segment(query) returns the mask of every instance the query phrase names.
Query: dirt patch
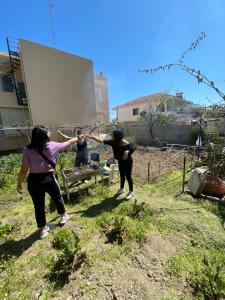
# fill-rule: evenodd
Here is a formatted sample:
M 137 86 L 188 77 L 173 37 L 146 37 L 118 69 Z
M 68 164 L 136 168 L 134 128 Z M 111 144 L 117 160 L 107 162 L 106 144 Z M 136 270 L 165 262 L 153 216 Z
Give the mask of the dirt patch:
M 184 155 L 180 150 L 174 150 L 170 152 L 168 151 L 162 151 L 157 148 L 144 148 L 144 146 L 142 150 L 139 149 L 134 152 L 133 157 L 133 177 L 144 183 L 148 183 L 148 164 L 150 164 L 149 167 L 150 170 L 149 175 L 149 180 L 151 181 L 169 172 L 182 168 Z M 100 150 L 100 155 L 101 161 L 114 156 L 111 149 L 107 149 L 107 151 Z M 192 160 L 191 159 L 191 154 L 186 155 L 188 161 Z
M 165 264 L 168 260 L 184 243 L 183 236 L 179 235 L 168 236 L 164 237 L 156 233 L 152 233 L 147 242 L 143 245 L 134 245 L 131 251 L 128 255 L 123 255 L 120 260 L 109 263 L 103 260 L 96 265 L 91 267 L 87 273 L 81 271 L 71 275 L 69 284 L 64 287 L 65 292 L 62 292 L 63 298 L 56 299 L 68 299 L 86 300 L 90 299 L 113 300 L 146 300 L 150 299 L 155 300 L 161 299 L 163 295 L 167 292 L 169 286 L 168 282 L 170 278 L 164 271 Z M 99 252 L 104 251 L 109 245 L 102 244 L 104 240 L 95 237 L 93 243 L 98 245 Z M 182 284 L 177 288 L 182 292 L 189 293 L 188 288 L 183 286 Z
M 18 196 L 18 197 L 7 199 L 8 200 L 3 199 L 1 200 L 0 198 L 0 209 L 5 209 L 6 207 L 14 205 L 18 203 L 19 202 L 21 202 L 22 198 L 22 196 Z

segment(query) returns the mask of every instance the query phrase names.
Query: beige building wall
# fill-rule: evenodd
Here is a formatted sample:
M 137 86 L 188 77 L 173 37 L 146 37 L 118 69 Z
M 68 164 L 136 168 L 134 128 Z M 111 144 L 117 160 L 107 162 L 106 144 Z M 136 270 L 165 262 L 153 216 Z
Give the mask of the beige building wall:
M 95 90 L 96 112 L 96 118 L 97 122 L 101 123 L 105 123 L 109 122 L 109 109 L 108 92 L 108 88 L 107 79 L 104 75 L 100 73 L 100 74 L 95 76 L 94 78 Z
M 27 143 L 27 138 L 22 136 L 18 133 L 14 135 L 1 136 L 1 131 L 0 134 L 0 152 L 2 151 L 6 151 L 17 150 L 22 149 Z
M 6 92 L 0 91 L 0 108 L 3 107 L 17 107 L 19 106 L 17 102 L 16 94 L 12 92 Z
M 20 126 L 24 126 L 26 125 L 28 120 L 29 120 L 29 114 L 28 109 L 24 108 L 14 108 L 7 107 L 3 108 L 0 108 L 0 125 L 5 126 L 3 127 Z
M 91 60 L 80 57 L 28 41 L 21 39 L 19 44 L 20 48 L 23 76 L 25 80 L 26 90 L 32 125 L 40 124 L 45 125 L 64 125 L 81 124 L 89 123 L 95 120 L 96 114 L 94 87 L 93 65 Z

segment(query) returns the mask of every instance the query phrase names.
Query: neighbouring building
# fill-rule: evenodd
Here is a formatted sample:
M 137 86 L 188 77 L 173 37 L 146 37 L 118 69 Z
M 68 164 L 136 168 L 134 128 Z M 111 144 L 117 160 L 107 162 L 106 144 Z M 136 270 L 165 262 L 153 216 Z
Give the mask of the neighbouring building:
M 50 126 L 66 126 L 92 124 L 98 121 L 106 122 L 109 118 L 108 105 L 107 78 L 101 74 L 94 77 L 92 60 L 58 50 L 25 40 L 11 41 L 7 39 L 8 53 L 0 52 L 0 129 L 0 150 L 8 150 L 16 148 L 25 140 L 26 133 L 20 128 L 28 124 L 31 126 L 39 124 Z M 11 129 L 15 126 L 15 130 Z
M 96 109 L 96 119 L 98 123 L 105 123 L 109 122 L 109 112 L 108 93 L 108 88 L 107 79 L 103 74 L 101 71 L 99 75 L 95 75 L 94 80 L 95 89 Z
M 124 122 L 137 121 L 140 117 L 140 115 L 147 113 L 150 108 L 154 110 L 158 108 L 160 112 L 175 119 L 178 122 L 185 124 L 190 123 L 193 118 L 194 114 L 201 109 L 200 107 L 195 105 L 190 101 L 183 98 L 183 93 L 177 93 L 176 96 L 171 95 L 163 93 L 156 93 L 156 94 L 145 96 L 139 98 L 125 103 L 120 105 L 113 108 L 117 113 L 117 120 L 120 122 Z

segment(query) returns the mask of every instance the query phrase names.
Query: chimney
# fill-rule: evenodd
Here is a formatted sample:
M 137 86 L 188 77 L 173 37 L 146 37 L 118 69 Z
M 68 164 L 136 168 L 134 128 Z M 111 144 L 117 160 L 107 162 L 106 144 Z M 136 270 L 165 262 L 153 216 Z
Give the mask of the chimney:
M 176 92 L 176 97 L 183 99 L 183 92 Z

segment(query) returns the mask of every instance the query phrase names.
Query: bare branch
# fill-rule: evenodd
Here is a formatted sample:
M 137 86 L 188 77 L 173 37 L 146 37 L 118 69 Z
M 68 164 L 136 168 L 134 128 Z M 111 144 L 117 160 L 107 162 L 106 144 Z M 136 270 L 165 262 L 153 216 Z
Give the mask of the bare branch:
M 160 70 L 169 70 L 173 67 L 177 67 L 186 72 L 196 79 L 197 79 L 198 83 L 203 83 L 211 88 L 224 100 L 225 100 L 225 94 L 215 85 L 214 81 L 211 80 L 199 70 L 194 70 L 196 69 L 186 66 L 188 65 L 183 64 L 183 61 L 187 53 L 197 48 L 201 41 L 205 38 L 206 34 L 205 32 L 201 32 L 195 42 L 193 42 L 189 48 L 185 50 L 185 51 L 177 62 L 158 66 L 159 67 L 149 69 L 145 69 L 139 70 L 139 72 L 146 73 L 150 73 L 152 74 L 159 71 Z

